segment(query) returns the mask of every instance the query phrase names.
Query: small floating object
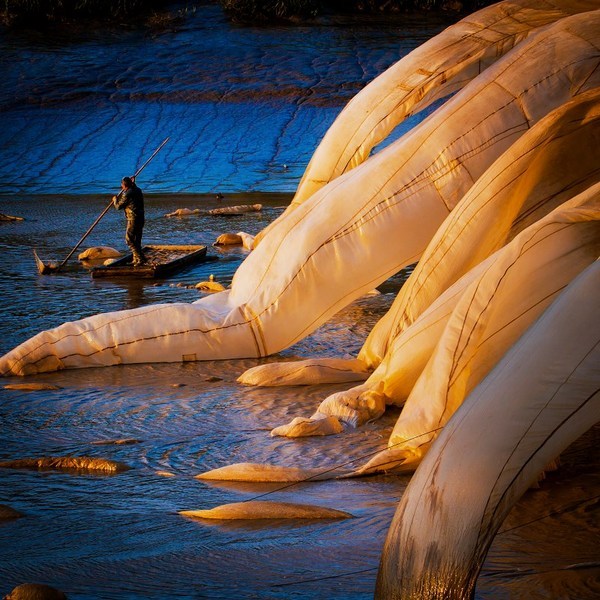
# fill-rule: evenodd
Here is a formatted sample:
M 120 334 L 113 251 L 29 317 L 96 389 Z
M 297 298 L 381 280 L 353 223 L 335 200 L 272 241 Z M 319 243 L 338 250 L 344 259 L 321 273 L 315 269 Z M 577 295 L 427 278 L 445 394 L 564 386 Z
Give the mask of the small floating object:
M 78 260 L 81 261 L 95 260 L 117 258 L 123 256 L 123 253 L 114 248 L 105 246 L 98 246 L 94 247 L 91 247 L 82 252 L 78 256 Z
M 319 506 L 293 503 L 262 501 L 248 501 L 222 505 L 211 509 L 178 511 L 181 515 L 193 518 L 223 520 L 247 520 L 270 519 L 337 519 L 354 518 L 351 514 L 346 512 Z
M 310 385 L 328 383 L 342 383 L 366 380 L 372 372 L 361 359 L 316 358 L 289 362 L 274 362 L 256 366 L 247 370 L 238 378 L 238 382 L 246 385 L 265 386 L 300 385 Z
M 322 469 L 305 469 L 293 467 L 286 467 L 256 463 L 236 463 L 212 470 L 195 476 L 196 479 L 223 481 L 269 482 L 298 482 L 308 480 L 333 479 L 335 476 L 325 476 Z
M 171 213 L 165 214 L 165 217 L 176 217 L 187 216 L 195 214 L 199 214 L 202 210 L 198 209 L 180 208 L 175 210 L 175 211 Z
M 39 274 L 48 274 L 56 271 L 60 268 L 60 263 L 56 261 L 52 261 L 45 264 L 39 257 L 35 249 L 33 251 L 34 257 Z
M 223 285 L 215 281 L 213 273 L 209 277 L 209 281 L 204 281 L 196 284 L 195 288 L 206 292 L 220 292 L 226 289 Z
M 253 248 L 255 236 L 244 232 L 240 232 L 236 233 L 225 233 L 220 235 L 213 244 L 213 246 L 229 246 L 242 245 L 245 249 L 252 250 Z
M 66 470 L 113 472 L 121 472 L 129 469 L 130 467 L 122 463 L 106 459 L 82 456 L 83 457 L 49 457 L 18 459 L 0 462 L 0 468 L 25 469 L 43 469 Z
M 227 245 L 243 245 L 243 240 L 241 235 L 233 233 L 225 233 L 218 236 L 216 240 L 213 244 L 214 246 Z
M 128 445 L 137 444 L 141 442 L 141 440 L 133 438 L 120 438 L 122 439 L 108 440 L 101 440 L 92 442 L 93 445 Z
M 68 271 L 66 272 L 80 271 L 82 267 L 78 263 L 66 265 L 66 261 L 58 262 L 60 261 L 53 261 L 43 262 L 39 257 L 35 249 L 33 249 L 34 257 L 38 271 L 38 273 L 42 275 L 58 273 Z
M 67 600 L 67 596 L 61 591 L 47 585 L 34 583 L 24 583 L 14 588 L 9 594 L 4 597 L 4 600 Z
M 0 213 L 0 221 L 14 222 L 15 221 L 24 221 L 24 218 L 16 216 L 13 216 L 2 213 Z
M 35 383 L 16 383 L 4 385 L 4 389 L 13 390 L 29 391 L 52 390 L 57 390 L 61 389 L 60 387 L 52 384 L 39 382 Z
M 176 477 L 176 475 L 170 472 L 166 471 L 158 470 L 160 471 L 156 471 L 156 475 L 158 475 L 164 477 Z
M 251 205 L 243 205 L 231 206 L 219 208 L 212 209 L 208 211 L 208 215 L 231 215 L 242 214 L 251 212 L 262 211 L 262 204 L 253 204 Z
M 19 518 L 23 516 L 23 514 L 9 506 L 0 504 L 0 520 L 9 520 Z

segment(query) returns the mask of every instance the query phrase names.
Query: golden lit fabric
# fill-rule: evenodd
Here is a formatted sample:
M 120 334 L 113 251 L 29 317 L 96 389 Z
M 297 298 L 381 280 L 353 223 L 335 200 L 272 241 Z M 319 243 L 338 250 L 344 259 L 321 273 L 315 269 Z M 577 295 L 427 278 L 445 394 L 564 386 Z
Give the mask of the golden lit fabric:
M 522 232 L 510 243 L 486 261 L 486 269 L 464 292 L 456 306 L 432 355 L 412 390 L 388 441 L 388 449 L 373 457 L 361 471 L 413 470 L 427 451 L 431 443 L 468 395 L 571 281 L 600 255 L 600 183 L 586 190 Z
M 507 353 L 472 392 L 447 424 L 412 478 L 398 506 L 385 542 L 377 580 L 375 598 L 427 598 L 431 600 L 472 597 L 476 580 L 492 540 L 511 508 L 549 463 L 596 422 L 600 413 L 600 321 L 598 317 L 598 292 L 600 288 L 600 263 L 595 261 L 569 284 L 545 313 Z
M 382 379 L 393 379 L 394 385 L 387 384 L 385 391 L 387 403 L 402 405 L 430 356 L 456 300 L 456 292 L 439 300 L 444 291 L 465 273 L 500 247 L 516 233 L 571 197 L 600 179 L 597 150 L 600 143 L 600 87 L 580 95 L 556 109 L 535 125 L 516 142 L 482 175 L 440 227 L 388 312 L 373 328 L 356 359 L 336 362 L 336 374 L 340 382 L 345 369 L 349 381 L 376 367 L 365 387 L 338 393 L 333 400 L 329 398 L 327 411 L 336 414 L 333 404 L 344 401 L 344 396 L 355 398 L 366 389 L 375 388 Z M 324 367 L 316 378 L 321 358 L 309 362 L 313 368 L 310 378 L 304 379 L 303 362 L 270 363 L 255 368 L 241 376 L 239 381 L 254 385 L 295 385 L 333 382 Z M 417 324 L 420 317 L 436 301 L 436 308 Z

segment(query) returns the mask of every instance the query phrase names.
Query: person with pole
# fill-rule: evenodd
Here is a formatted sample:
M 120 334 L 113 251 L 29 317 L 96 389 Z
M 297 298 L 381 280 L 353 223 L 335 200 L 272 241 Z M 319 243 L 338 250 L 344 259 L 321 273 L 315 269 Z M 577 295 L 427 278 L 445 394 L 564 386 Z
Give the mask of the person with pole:
M 90 234 L 111 207 L 115 206 L 120 203 L 121 197 L 125 192 L 125 187 L 134 187 L 139 192 L 138 203 L 141 209 L 133 220 L 136 220 L 135 227 L 138 232 L 137 241 L 137 245 L 141 251 L 141 237 L 144 224 L 144 206 L 143 195 L 140 189 L 135 186 L 135 179 L 153 159 L 167 142 L 171 139 L 168 136 L 156 149 L 152 154 L 136 172 L 132 177 L 124 177 L 121 184 L 121 190 L 116 197 L 115 195 L 108 204 L 80 239 L 64 260 L 59 264 L 46 264 L 39 258 L 35 249 L 33 251 L 39 274 L 58 273 L 65 265 L 82 243 Z M 130 217 L 124 202 L 121 208 L 125 208 L 126 217 Z M 142 259 L 144 252 L 137 252 Z M 128 230 L 130 224 L 128 219 Z M 128 237 L 126 233 L 126 242 Z M 136 255 L 134 252 L 134 260 Z
M 121 192 L 117 195 L 113 197 L 113 204 L 117 210 L 124 210 L 127 221 L 125 240 L 132 252 L 133 256 L 133 266 L 137 266 L 147 263 L 146 258 L 143 252 L 141 242 L 143 229 L 145 221 L 144 208 L 144 197 L 142 191 L 135 183 L 135 177 L 123 177 L 121 184 Z

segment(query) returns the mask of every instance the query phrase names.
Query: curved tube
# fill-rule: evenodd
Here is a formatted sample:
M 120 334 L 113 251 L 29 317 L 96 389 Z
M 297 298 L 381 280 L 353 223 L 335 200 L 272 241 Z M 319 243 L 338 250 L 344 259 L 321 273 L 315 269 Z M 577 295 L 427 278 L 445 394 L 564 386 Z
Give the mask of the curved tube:
M 382 379 L 386 381 L 384 392 L 388 404 L 403 404 L 434 349 L 454 305 L 444 301 L 445 313 L 437 308 L 425 317 L 425 313 L 453 283 L 529 225 L 600 179 L 597 151 L 600 141 L 600 87 L 580 95 L 556 109 L 537 123 L 492 164 L 467 193 L 437 231 L 406 283 L 402 287 L 389 311 L 372 329 L 356 360 L 336 360 L 336 373 L 341 381 L 344 372 L 349 380 L 375 367 L 375 371 L 368 379 L 366 388 L 375 388 Z M 313 358 L 310 362 L 311 370 L 303 370 L 304 362 L 269 363 L 247 371 L 238 380 L 251 385 L 289 385 L 328 383 L 327 360 Z M 354 397 L 366 390 L 364 386 L 336 394 L 340 399 L 345 395 Z
M 411 52 L 371 82 L 352 99 L 336 119 L 317 148 L 306 170 L 293 200 L 290 210 L 303 202 L 326 184 L 365 161 L 374 147 L 386 138 L 392 130 L 406 118 L 434 102 L 459 90 L 521 41 L 534 29 L 542 27 L 567 16 L 599 8 L 594 1 L 573 2 L 569 0 L 508 0 L 483 9 L 466 17 Z
M 511 240 L 516 234 L 566 201 L 600 180 L 600 168 L 597 157 L 597 149 L 600 142 L 600 88 L 595 88 L 560 106 L 538 122 L 506 151 L 478 180 L 455 208 L 436 233 L 388 312 L 373 328 L 357 357 L 372 368 L 379 365 L 395 340 L 406 328 L 411 326 L 439 295 L 473 267 Z
M 573 281 L 531 329 L 520 339 L 465 401 L 446 426 L 413 477 L 397 509 L 385 542 L 377 580 L 376 598 L 451 600 L 473 598 L 476 580 L 492 540 L 510 509 L 550 462 L 596 422 L 600 411 L 600 322 L 597 317 L 598 290 L 600 286 L 600 261 L 595 261 Z

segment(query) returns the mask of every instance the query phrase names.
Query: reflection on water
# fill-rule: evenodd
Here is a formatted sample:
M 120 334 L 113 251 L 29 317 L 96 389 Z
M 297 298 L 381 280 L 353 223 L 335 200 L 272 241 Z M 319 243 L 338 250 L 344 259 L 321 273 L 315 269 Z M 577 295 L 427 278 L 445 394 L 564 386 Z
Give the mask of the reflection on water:
M 62 386 L 58 392 L 1 392 L 0 413 L 3 430 L 2 457 L 69 454 L 104 456 L 130 464 L 132 470 L 110 477 L 66 473 L 3 470 L 0 474 L 0 502 L 13 505 L 26 516 L 0 525 L 0 589 L 7 590 L 20 581 L 45 581 L 67 591 L 72 598 L 371 598 L 381 545 L 398 500 L 409 477 L 380 477 L 349 481 L 306 483 L 288 487 L 266 484 L 204 482 L 193 478 L 201 471 L 235 461 L 269 461 L 276 464 L 327 467 L 363 457 L 384 444 L 398 412 L 392 411 L 380 422 L 342 436 L 299 441 L 268 437 L 268 428 L 296 414 L 304 414 L 336 386 L 258 390 L 237 386 L 234 378 L 255 360 L 179 365 L 143 365 L 60 373 L 42 378 Z M 598 491 L 598 431 L 586 440 L 586 452 L 596 451 L 596 461 L 583 467 L 579 456 L 564 458 L 563 468 L 519 502 L 492 548 L 478 587 L 477 598 L 595 598 L 598 591 L 597 567 L 581 564 L 597 561 L 597 546 L 591 542 L 598 533 L 597 503 L 576 501 Z M 264 495 L 273 500 L 319 504 L 350 512 L 355 518 L 343 521 L 203 522 L 179 517 L 178 510 L 212 507 Z M 99 446 L 94 442 L 134 436 L 138 444 Z M 171 473 L 176 477 L 158 476 L 159 471 Z M 309 351 L 309 342 L 297 352 Z

